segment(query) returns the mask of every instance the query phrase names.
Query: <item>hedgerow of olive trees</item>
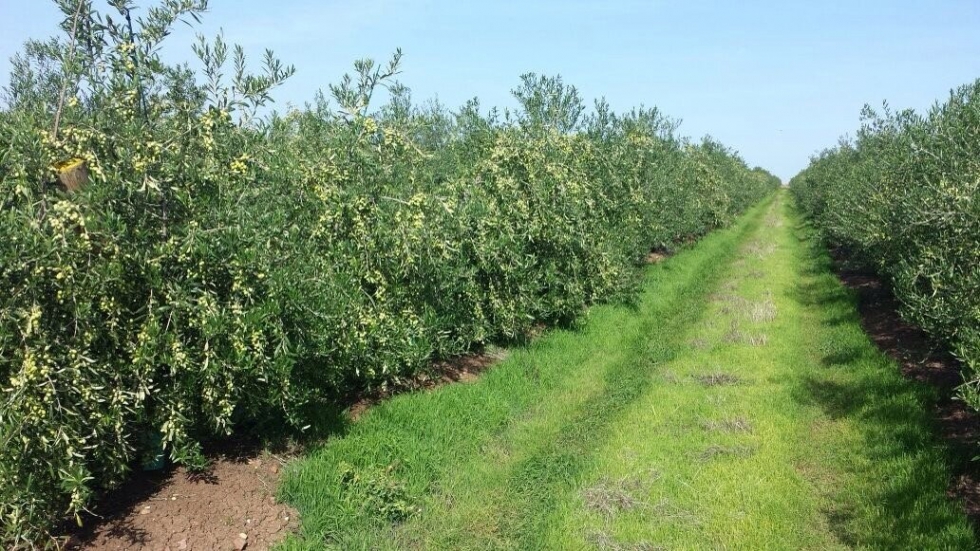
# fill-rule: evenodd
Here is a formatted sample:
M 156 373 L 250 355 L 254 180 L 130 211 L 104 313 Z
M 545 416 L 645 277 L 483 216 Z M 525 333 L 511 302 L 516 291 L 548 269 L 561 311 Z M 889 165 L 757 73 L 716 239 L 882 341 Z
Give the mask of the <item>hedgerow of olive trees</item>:
M 831 241 L 878 270 L 889 281 L 902 305 L 903 316 L 949 345 L 967 366 L 961 394 L 975 409 L 980 407 L 980 215 L 980 81 L 953 90 L 948 99 L 922 115 L 909 111 L 892 112 L 886 104 L 880 113 L 866 106 L 862 114 L 862 125 L 854 141 L 846 141 L 814 158 L 808 168 L 791 181 L 791 187 L 803 208 Z
M 677 125 L 652 108 L 617 116 L 601 101 L 590 113 L 576 90 L 556 77 L 525 75 L 514 93 L 521 107 L 515 112 L 483 111 L 475 99 L 454 112 L 436 103 L 414 105 L 409 91 L 394 80 L 400 70 L 400 52 L 381 67 L 366 59 L 304 109 L 265 115 L 273 90 L 294 72 L 267 52 L 259 74 L 249 73 L 244 52 L 219 38 L 194 45 L 200 69 L 164 64 L 159 47 L 175 23 L 195 20 L 207 9 L 204 0 L 165 0 L 142 11 L 128 0 L 114 0 L 103 14 L 88 0 L 58 0 L 64 18 L 61 38 L 29 42 L 16 60 L 0 118 L 0 413 L 0 542 L 9 547 L 41 545 L 66 516 L 82 521 L 98 494 L 123 481 L 132 469 L 164 459 L 198 468 L 205 463 L 201 443 L 258 425 L 283 421 L 300 431 L 352 392 L 393 384 L 426 368 L 431 359 L 461 353 L 488 341 L 519 337 L 538 324 L 571 321 L 590 304 L 628 294 L 635 287 L 643 258 L 651 248 L 677 245 L 727 223 L 779 183 L 765 172 L 749 170 L 735 153 L 714 142 L 692 143 L 675 135 Z M 77 192 L 58 184 L 67 162 L 87 169 L 86 181 Z M 378 109 L 371 104 L 381 89 L 390 99 Z

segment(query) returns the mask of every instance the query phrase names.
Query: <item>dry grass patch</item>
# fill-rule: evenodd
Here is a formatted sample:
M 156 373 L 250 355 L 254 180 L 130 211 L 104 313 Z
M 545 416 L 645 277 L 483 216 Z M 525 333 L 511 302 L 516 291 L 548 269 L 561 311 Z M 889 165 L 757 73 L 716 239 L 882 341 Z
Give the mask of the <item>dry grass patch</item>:
M 723 295 L 718 298 L 718 302 L 724 304 L 719 311 L 723 314 L 736 316 L 742 319 L 746 319 L 755 322 L 768 322 L 774 320 L 777 314 L 776 304 L 770 298 L 760 302 L 754 302 L 739 296 L 733 295 Z M 737 321 L 733 321 L 732 329 L 737 329 Z
M 737 295 L 725 295 L 720 301 L 723 305 L 719 310 L 722 314 L 738 316 L 744 316 L 751 304 L 749 300 Z
M 752 241 L 746 245 L 744 250 L 746 254 L 750 255 L 759 259 L 764 259 L 772 255 L 776 250 L 775 244 L 771 243 L 763 243 L 759 241 Z
M 739 384 L 742 380 L 737 376 L 731 374 L 718 372 L 718 373 L 703 374 L 695 376 L 695 379 L 703 386 L 709 387 L 718 386 L 730 386 Z
M 745 343 L 747 336 L 740 328 L 737 323 L 733 321 L 731 329 L 727 332 L 723 338 L 724 342 L 731 344 L 736 344 Z
M 605 478 L 600 479 L 597 483 L 583 491 L 582 498 L 585 505 L 589 510 L 600 513 L 604 517 L 609 518 L 622 511 L 630 510 L 645 506 L 644 497 L 653 483 L 660 479 L 660 473 L 654 470 L 650 470 L 645 477 L 634 476 L 616 480 Z
M 747 338 L 746 343 L 752 346 L 764 346 L 768 344 L 768 336 L 763 333 L 756 335 L 752 335 Z
M 691 340 L 689 344 L 692 349 L 699 350 L 706 350 L 711 348 L 711 344 L 708 340 L 701 338 L 698 338 Z
M 751 423 L 744 418 L 738 417 L 739 418 L 726 419 L 722 420 L 706 421 L 701 424 L 702 428 L 707 431 L 715 431 L 732 433 L 749 432 L 753 430 Z
M 622 511 L 637 508 L 643 504 L 642 498 L 635 495 L 643 488 L 634 480 L 609 481 L 604 479 L 597 484 L 585 490 L 582 497 L 586 507 L 590 510 L 598 513 L 605 517 L 611 517 Z
M 726 457 L 737 458 L 746 458 L 751 456 L 757 451 L 753 446 L 738 445 L 730 446 L 712 445 L 707 448 L 700 454 L 699 459 L 704 462 Z
M 723 292 L 716 292 L 709 295 L 709 300 L 714 303 L 719 304 L 730 304 L 745 300 L 726 289 L 724 292 Z
M 677 384 L 681 382 L 681 378 L 672 370 L 666 370 L 661 373 L 661 378 L 666 382 L 670 384 Z
M 727 343 L 732 344 L 747 344 L 753 346 L 765 346 L 768 342 L 768 336 L 764 333 L 754 334 L 749 334 L 741 330 L 737 322 L 733 322 L 730 331 L 725 335 L 723 340 Z
M 655 545 L 648 542 L 643 542 L 627 543 L 621 542 L 611 535 L 603 532 L 594 532 L 587 537 L 587 542 L 599 550 L 608 551 L 666 551 L 665 547 Z
M 777 312 L 775 303 L 771 299 L 767 299 L 762 302 L 753 303 L 749 309 L 748 313 L 748 317 L 751 321 L 759 323 L 762 322 L 771 322 L 776 318 Z

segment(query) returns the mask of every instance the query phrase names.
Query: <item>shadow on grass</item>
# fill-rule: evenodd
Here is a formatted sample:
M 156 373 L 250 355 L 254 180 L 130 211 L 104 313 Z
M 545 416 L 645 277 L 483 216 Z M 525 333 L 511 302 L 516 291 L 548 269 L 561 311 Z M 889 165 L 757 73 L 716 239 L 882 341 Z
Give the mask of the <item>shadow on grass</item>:
M 861 449 L 834 449 L 831 468 L 843 473 L 847 483 L 833 489 L 832 506 L 823 513 L 841 542 L 851 546 L 885 549 L 913 548 L 976 549 L 976 536 L 960 507 L 945 495 L 950 479 L 951 450 L 939 439 L 931 411 L 936 395 L 934 388 L 904 378 L 898 365 L 878 349 L 863 330 L 855 291 L 843 287 L 832 271 L 831 260 L 805 225 L 797 225 L 794 232 L 801 243 L 800 281 L 792 298 L 818 315 L 819 327 L 812 332 L 820 336 L 815 348 L 821 368 L 801 371 L 794 397 L 801 403 L 819 406 L 829 418 L 856 427 L 861 437 Z

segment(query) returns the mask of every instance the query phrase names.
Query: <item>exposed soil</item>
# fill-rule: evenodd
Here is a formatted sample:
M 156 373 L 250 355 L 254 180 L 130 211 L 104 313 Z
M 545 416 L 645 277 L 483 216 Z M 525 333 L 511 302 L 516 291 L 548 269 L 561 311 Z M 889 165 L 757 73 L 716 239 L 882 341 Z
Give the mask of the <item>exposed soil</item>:
M 284 460 L 267 453 L 260 454 L 244 450 L 240 453 L 226 453 L 215 457 L 212 467 L 204 473 L 191 473 L 182 468 L 156 473 L 140 473 L 100 504 L 94 512 L 102 514 L 102 519 L 94 518 L 68 541 L 67 549 L 102 550 L 265 550 L 282 538 L 298 524 L 295 511 L 286 505 L 277 502 L 274 496 Z
M 253 444 L 231 443 L 209 454 L 213 465 L 205 473 L 192 473 L 183 468 L 173 468 L 157 472 L 137 472 L 130 481 L 98 503 L 82 528 L 74 530 L 63 548 L 70 550 L 106 551 L 130 550 L 191 551 L 201 550 L 260 551 L 268 549 L 298 526 L 297 513 L 287 505 L 277 502 L 275 494 L 285 459 L 270 453 Z M 474 354 L 434 363 L 429 370 L 391 389 L 350 397 L 349 416 L 355 420 L 372 406 L 398 393 L 430 389 L 449 383 L 475 381 L 482 372 L 504 357 L 505 353 L 501 352 Z
M 980 465 L 971 459 L 980 453 L 980 416 L 956 397 L 956 389 L 963 381 L 959 361 L 933 341 L 921 330 L 905 322 L 898 314 L 900 304 L 880 278 L 866 272 L 850 270 L 838 261 L 837 275 L 845 286 L 856 291 L 859 298 L 859 311 L 864 329 L 880 349 L 897 361 L 906 377 L 934 386 L 939 397 L 934 407 L 938 430 L 950 449 L 954 479 L 947 493 L 953 499 L 961 503 L 976 530 L 980 535 Z
M 669 255 L 664 251 L 654 251 L 647 254 L 644 261 L 648 264 L 655 264 L 663 261 L 668 258 Z

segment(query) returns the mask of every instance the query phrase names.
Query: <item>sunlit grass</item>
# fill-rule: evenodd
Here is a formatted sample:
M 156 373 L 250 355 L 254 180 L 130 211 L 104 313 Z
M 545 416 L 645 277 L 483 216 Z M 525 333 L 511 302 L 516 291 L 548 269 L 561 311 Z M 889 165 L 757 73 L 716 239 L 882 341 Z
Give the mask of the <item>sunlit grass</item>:
M 300 509 L 304 529 L 283 548 L 578 549 L 694 549 L 971 548 L 974 537 L 965 519 L 945 497 L 944 456 L 931 434 L 923 389 L 903 380 L 893 364 L 876 351 L 861 331 L 851 297 L 841 288 L 793 215 L 783 194 L 748 213 L 736 227 L 710 235 L 698 245 L 648 269 L 642 296 L 634 306 L 596 306 L 578 330 L 555 330 L 526 347 L 517 349 L 478 381 L 396 398 L 378 407 L 290 469 L 281 493 Z

